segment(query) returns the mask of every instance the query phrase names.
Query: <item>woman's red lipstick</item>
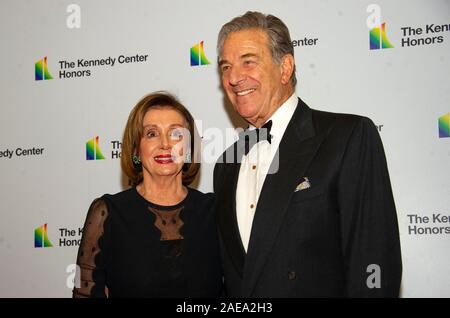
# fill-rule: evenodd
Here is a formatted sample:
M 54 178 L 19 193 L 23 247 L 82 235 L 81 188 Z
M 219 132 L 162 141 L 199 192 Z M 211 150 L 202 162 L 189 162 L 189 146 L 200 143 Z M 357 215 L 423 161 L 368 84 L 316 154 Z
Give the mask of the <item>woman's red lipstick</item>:
M 154 158 L 155 161 L 160 164 L 166 164 L 173 163 L 173 160 L 171 155 L 169 154 L 165 154 L 167 155 L 159 155 L 155 157 Z

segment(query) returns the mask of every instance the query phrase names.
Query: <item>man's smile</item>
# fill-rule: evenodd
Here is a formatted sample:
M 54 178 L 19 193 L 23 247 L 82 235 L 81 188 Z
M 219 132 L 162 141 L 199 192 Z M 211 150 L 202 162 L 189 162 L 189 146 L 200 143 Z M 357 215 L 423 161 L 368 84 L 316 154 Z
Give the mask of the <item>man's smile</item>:
M 244 96 L 254 92 L 257 89 L 248 89 L 244 90 L 236 92 L 237 95 L 240 96 Z

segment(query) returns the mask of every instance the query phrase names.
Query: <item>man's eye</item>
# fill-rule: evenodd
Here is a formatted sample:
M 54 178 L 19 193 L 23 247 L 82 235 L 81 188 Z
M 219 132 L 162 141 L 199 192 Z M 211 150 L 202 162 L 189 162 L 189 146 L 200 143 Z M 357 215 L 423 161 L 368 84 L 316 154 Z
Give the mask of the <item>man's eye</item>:
M 248 65 L 255 63 L 254 62 L 250 60 L 248 60 L 243 62 L 245 63 L 243 64 Z
M 222 72 L 224 72 L 230 69 L 230 66 L 229 65 L 225 65 L 223 66 L 222 67 Z

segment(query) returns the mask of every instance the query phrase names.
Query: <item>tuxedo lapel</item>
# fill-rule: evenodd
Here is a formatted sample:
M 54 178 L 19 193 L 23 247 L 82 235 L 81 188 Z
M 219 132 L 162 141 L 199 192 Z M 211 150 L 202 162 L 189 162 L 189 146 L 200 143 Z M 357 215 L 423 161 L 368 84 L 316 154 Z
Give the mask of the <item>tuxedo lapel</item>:
M 237 271 L 242 278 L 245 258 L 245 251 L 241 239 L 237 223 L 236 208 L 236 189 L 240 167 L 240 165 L 233 154 L 233 162 L 229 163 L 224 160 L 222 164 L 223 173 L 222 186 L 221 190 L 217 198 L 217 214 L 219 227 L 226 251 L 229 255 Z M 235 150 L 236 143 L 230 148 Z
M 275 242 L 284 218 L 292 195 L 299 180 L 299 177 L 303 175 L 317 151 L 324 137 L 323 135 L 316 136 L 313 125 L 311 109 L 300 100 L 296 110 L 285 132 L 277 153 L 279 160 L 278 172 L 267 175 L 259 198 L 253 222 L 250 240 L 244 267 L 243 297 L 250 297 L 254 289 L 272 248 Z M 237 188 L 233 187 L 233 195 Z

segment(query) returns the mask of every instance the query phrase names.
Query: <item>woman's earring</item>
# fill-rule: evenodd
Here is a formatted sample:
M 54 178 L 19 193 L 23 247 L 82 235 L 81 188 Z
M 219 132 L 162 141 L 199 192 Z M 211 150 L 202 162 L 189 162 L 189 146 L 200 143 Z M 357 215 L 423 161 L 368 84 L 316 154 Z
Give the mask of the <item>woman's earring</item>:
M 141 164 L 141 161 L 139 156 L 137 155 L 133 155 L 132 160 L 134 164 L 135 165 L 137 166 Z

